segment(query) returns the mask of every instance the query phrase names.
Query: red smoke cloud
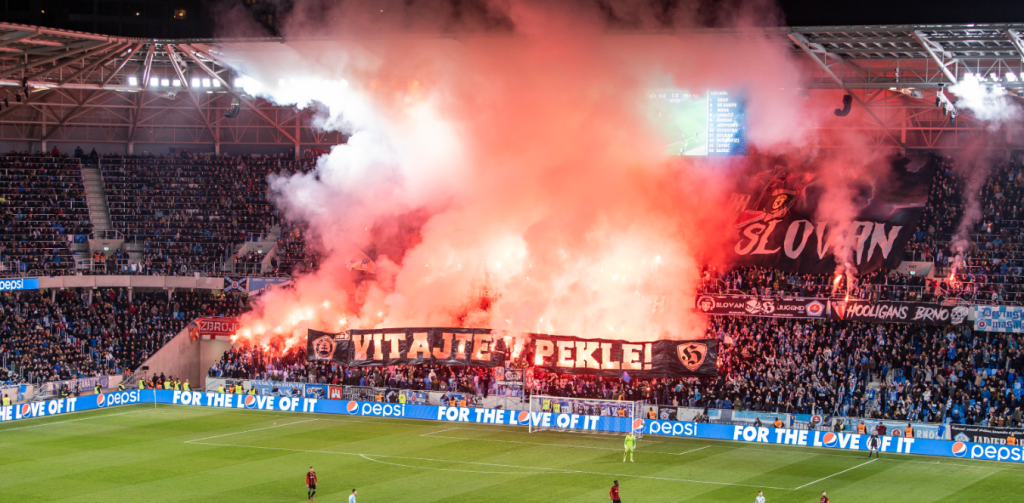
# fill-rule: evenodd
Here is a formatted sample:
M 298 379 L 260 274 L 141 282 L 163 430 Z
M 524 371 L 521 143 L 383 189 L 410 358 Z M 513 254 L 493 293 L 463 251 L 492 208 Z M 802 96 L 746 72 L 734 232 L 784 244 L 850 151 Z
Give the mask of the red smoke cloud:
M 796 97 L 801 75 L 786 46 L 739 30 L 733 36 L 607 34 L 592 11 L 573 12 L 514 2 L 504 5 L 500 33 L 472 31 L 453 37 L 394 33 L 396 24 L 369 22 L 365 13 L 347 18 L 346 30 L 327 30 L 334 42 L 290 42 L 283 47 L 223 48 L 239 69 L 264 85 L 258 92 L 280 103 L 323 104 L 323 127 L 344 129 L 352 138 L 320 161 L 316 174 L 272 178 L 271 185 L 288 217 L 307 221 L 325 256 L 321 270 L 298 279 L 294 289 L 268 292 L 243 319 L 242 335 L 263 340 L 278 333 L 298 343 L 307 327 L 329 330 L 394 326 L 458 326 L 644 340 L 703 337 L 707 320 L 693 309 L 700 264 L 719 262 L 732 227 L 727 201 L 735 183 L 755 157 L 727 159 L 667 158 L 645 110 L 645 97 L 651 88 L 744 89 L 748 99 L 749 142 L 759 150 L 816 159 L 816 118 L 835 107 Z M 828 158 L 851 173 L 839 181 L 858 177 L 876 154 L 856 151 Z M 375 276 L 348 270 L 345 263 L 368 256 L 376 261 Z M 649 16 L 625 6 L 643 26 Z M 842 199 L 836 199 L 834 212 L 843 217 Z M 292 34 L 309 16 L 289 24 Z

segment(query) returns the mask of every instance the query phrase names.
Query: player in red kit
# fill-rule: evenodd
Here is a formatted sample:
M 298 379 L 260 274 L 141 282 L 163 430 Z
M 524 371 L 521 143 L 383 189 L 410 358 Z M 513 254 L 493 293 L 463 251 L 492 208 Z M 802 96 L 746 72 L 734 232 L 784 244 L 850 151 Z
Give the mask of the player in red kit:
M 820 503 L 829 503 L 830 501 L 826 494 L 827 493 L 823 491 L 820 501 Z
M 610 491 L 610 496 L 613 503 L 620 503 L 619 490 L 619 484 L 617 480 L 616 480 Z
M 313 501 L 316 492 L 317 480 L 317 476 L 312 466 L 311 466 L 306 476 L 307 489 L 309 501 Z

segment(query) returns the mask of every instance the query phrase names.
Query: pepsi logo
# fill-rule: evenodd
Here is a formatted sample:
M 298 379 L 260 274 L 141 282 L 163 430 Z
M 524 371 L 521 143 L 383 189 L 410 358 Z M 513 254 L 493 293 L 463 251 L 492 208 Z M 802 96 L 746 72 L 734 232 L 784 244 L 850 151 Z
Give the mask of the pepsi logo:
M 526 411 L 521 411 L 518 415 L 518 422 L 523 423 L 527 421 L 529 417 L 529 413 Z
M 834 447 L 837 443 L 838 437 L 835 433 L 831 432 L 827 432 L 823 438 L 823 445 L 830 447 Z
M 246 408 L 250 408 L 255 406 L 256 404 L 256 397 L 252 395 L 247 395 L 244 401 L 244 404 Z
M 644 421 L 645 420 L 637 418 L 639 419 L 634 419 L 634 420 L 632 424 L 632 429 L 634 430 L 638 430 L 643 429 L 644 425 Z
M 953 455 L 957 457 L 962 457 L 966 454 L 967 450 L 967 445 L 963 442 L 955 442 L 952 446 L 951 450 Z
M 30 405 L 26 403 L 27 404 L 23 404 L 21 412 L 21 415 L 24 416 L 28 415 L 28 414 L 31 409 Z
M 96 395 L 96 401 L 98 406 L 102 406 L 104 403 L 105 399 L 105 395 L 101 393 Z
M 346 411 L 351 414 L 356 412 L 358 408 L 358 403 L 355 401 L 349 401 L 346 406 Z

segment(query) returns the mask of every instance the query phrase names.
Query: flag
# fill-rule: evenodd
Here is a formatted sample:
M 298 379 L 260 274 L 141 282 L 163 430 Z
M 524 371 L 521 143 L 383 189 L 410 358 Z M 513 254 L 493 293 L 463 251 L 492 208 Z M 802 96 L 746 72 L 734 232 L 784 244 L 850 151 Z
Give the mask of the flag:
M 355 270 L 362 271 L 370 273 L 375 273 L 376 269 L 376 265 L 373 261 L 368 258 L 358 259 L 351 260 L 345 265 L 350 271 Z
M 629 383 L 631 380 L 631 378 L 627 371 L 625 372 L 623 372 L 622 379 L 624 382 Z

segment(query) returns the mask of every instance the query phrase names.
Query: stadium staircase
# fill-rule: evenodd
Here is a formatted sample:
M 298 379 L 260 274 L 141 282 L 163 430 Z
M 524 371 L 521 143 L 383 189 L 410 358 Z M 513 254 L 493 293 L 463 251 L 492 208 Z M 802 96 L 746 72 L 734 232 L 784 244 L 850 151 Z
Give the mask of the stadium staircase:
M 82 171 L 83 184 L 86 191 L 87 201 L 90 214 L 90 219 L 93 226 L 93 230 L 97 236 L 103 235 L 113 229 L 111 223 L 110 212 L 107 204 L 102 175 L 100 171 L 97 167 L 87 167 L 83 166 Z

